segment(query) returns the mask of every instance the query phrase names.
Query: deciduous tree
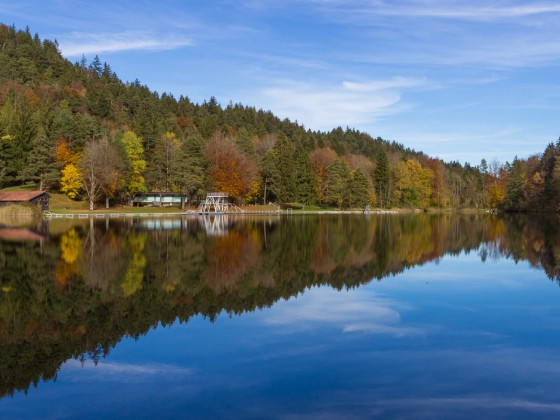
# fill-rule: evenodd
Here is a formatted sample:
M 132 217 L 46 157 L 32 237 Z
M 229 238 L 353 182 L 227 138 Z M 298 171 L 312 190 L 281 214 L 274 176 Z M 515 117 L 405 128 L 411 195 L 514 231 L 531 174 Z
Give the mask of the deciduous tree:
M 132 197 L 137 193 L 146 191 L 145 182 L 143 175 L 146 168 L 146 162 L 144 159 L 144 151 L 141 138 L 131 131 L 126 131 L 121 140 L 124 151 L 125 159 L 125 186 L 128 195 Z
M 109 198 L 113 196 L 120 184 L 120 173 L 119 169 L 120 165 L 118 153 L 110 144 L 107 138 L 105 137 L 95 141 L 88 142 L 82 155 L 79 162 L 79 168 L 84 189 L 89 199 L 89 207 L 90 211 L 94 210 L 94 204 L 98 197 L 103 193 L 106 198 L 106 206 L 108 209 Z
M 81 177 L 77 167 L 73 164 L 69 164 L 64 167 L 62 171 L 61 184 L 61 191 L 67 194 L 70 198 L 74 199 L 78 197 L 79 194 L 82 189 L 83 185 Z
M 234 197 L 243 199 L 250 189 L 256 172 L 254 166 L 245 155 L 235 144 L 231 138 L 226 137 L 221 133 L 218 132 L 209 140 L 205 148 L 204 152 L 209 164 L 208 171 L 209 178 L 214 188 L 218 191 L 225 192 Z
M 328 183 L 328 168 L 337 158 L 336 152 L 329 148 L 318 148 L 311 152 L 310 157 L 312 161 L 313 170 L 317 179 L 318 199 L 320 203 L 326 203 L 327 199 Z

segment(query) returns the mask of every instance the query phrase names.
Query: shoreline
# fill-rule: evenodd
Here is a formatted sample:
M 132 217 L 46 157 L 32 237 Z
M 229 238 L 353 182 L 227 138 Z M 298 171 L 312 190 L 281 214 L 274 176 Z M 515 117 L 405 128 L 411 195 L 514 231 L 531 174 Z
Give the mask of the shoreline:
M 134 211 L 136 210 L 114 212 L 108 211 L 66 211 L 57 209 L 52 211 L 43 212 L 42 217 L 48 219 L 71 219 L 76 218 L 80 219 L 97 218 L 111 218 L 115 219 L 119 218 L 148 217 L 157 217 L 210 216 L 239 216 L 250 215 L 285 216 L 308 215 L 321 215 L 360 214 L 367 215 L 402 214 L 448 214 L 452 213 L 473 214 L 495 214 L 495 211 L 487 209 L 430 209 L 426 210 L 418 209 L 373 209 L 368 212 L 361 210 L 274 210 L 267 211 L 259 210 L 254 211 L 248 210 L 233 212 L 209 212 L 203 213 L 198 211 L 192 210 L 174 212 L 166 211 Z

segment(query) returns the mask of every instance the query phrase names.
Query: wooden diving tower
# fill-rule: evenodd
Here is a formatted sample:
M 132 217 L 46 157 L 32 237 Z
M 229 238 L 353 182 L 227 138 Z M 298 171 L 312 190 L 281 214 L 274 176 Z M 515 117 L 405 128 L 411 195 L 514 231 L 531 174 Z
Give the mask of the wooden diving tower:
M 228 193 L 218 192 L 207 193 L 205 201 L 200 204 L 199 209 L 199 214 L 219 214 L 228 212 L 228 208 L 230 204 L 228 201 L 229 196 Z

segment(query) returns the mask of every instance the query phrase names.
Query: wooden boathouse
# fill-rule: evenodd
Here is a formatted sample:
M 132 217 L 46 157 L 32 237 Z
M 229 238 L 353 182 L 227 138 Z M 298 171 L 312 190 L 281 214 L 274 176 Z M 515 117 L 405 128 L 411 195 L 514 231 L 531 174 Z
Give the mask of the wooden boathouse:
M 29 204 L 37 207 L 43 211 L 47 211 L 49 208 L 49 199 L 50 197 L 48 193 L 44 191 L 0 191 L 0 207 L 4 206 L 13 205 Z

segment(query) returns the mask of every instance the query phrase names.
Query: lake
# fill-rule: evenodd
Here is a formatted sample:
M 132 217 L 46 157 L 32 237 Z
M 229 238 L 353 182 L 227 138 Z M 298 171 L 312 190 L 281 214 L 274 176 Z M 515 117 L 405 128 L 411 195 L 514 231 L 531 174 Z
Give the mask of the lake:
M 50 220 L 27 228 L 0 228 L 0 418 L 369 418 L 373 417 L 504 418 L 559 418 L 560 350 L 560 223 L 556 217 L 434 214 L 412 215 L 343 215 L 243 216 Z

